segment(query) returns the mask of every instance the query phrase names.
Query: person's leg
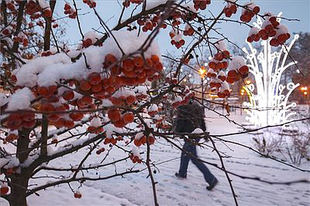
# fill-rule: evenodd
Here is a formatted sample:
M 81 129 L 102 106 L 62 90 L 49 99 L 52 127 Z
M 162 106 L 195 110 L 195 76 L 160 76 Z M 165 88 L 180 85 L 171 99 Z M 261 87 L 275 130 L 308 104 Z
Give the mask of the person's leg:
M 190 158 L 190 156 L 186 153 L 191 153 L 191 145 L 187 142 L 185 142 L 183 148 L 183 150 L 181 154 L 181 160 L 180 164 L 179 175 L 182 177 L 186 177 L 187 175 L 187 171 Z
M 206 181 L 209 185 L 212 185 L 216 179 L 215 177 L 209 170 L 204 163 L 196 159 L 197 157 L 198 159 L 196 148 L 196 146 L 195 146 L 192 151 L 193 157 L 191 157 L 192 162 L 196 165 L 196 166 L 203 174 Z

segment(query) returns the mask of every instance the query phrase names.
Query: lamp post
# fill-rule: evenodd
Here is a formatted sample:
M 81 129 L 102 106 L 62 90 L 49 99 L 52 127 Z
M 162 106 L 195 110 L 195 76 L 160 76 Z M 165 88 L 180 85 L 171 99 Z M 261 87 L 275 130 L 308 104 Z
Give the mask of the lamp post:
M 204 87 L 203 83 L 206 73 L 206 69 L 203 67 L 201 67 L 198 72 L 199 72 L 201 79 L 201 86 L 202 90 L 201 88 L 202 92 L 202 101 L 203 113 L 204 115 Z
M 244 96 L 246 92 L 244 88 L 244 86 L 243 86 L 240 91 L 241 98 L 241 102 L 245 101 L 244 100 Z M 242 103 L 240 103 L 240 115 L 242 115 Z
M 310 113 L 310 104 L 309 100 L 310 94 L 309 96 L 309 91 L 308 91 L 310 88 L 309 88 L 306 86 L 302 87 L 300 89 L 304 97 L 305 97 L 308 109 L 308 113 Z

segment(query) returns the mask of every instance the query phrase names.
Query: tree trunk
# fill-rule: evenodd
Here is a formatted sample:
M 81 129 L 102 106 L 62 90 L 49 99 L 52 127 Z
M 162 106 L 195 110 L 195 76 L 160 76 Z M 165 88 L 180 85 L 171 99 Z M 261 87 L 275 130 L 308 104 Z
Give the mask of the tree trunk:
M 11 178 L 11 192 L 9 196 L 9 202 L 10 206 L 26 206 L 27 204 L 26 197 L 26 193 L 28 185 L 29 178 L 27 176 L 23 175 L 14 174 Z
M 19 173 L 15 173 L 10 175 L 9 178 L 11 179 L 10 184 L 11 192 L 8 198 L 8 199 L 10 206 L 25 206 L 27 205 L 26 198 L 26 194 L 28 186 L 29 178 L 29 173 L 25 168 L 21 168 Z M 17 155 L 16 155 L 19 160 L 20 163 L 23 163 L 28 157 L 30 150 L 28 149 L 29 143 L 29 138 L 30 130 L 28 129 L 22 129 L 24 130 L 19 130 L 19 138 L 17 142 Z

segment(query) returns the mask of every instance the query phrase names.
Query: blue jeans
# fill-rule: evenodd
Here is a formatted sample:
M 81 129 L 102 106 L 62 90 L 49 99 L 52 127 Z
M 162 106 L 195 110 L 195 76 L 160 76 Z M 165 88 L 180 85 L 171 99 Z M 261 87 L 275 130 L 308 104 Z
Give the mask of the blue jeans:
M 181 161 L 180 165 L 179 174 L 180 176 L 185 177 L 187 176 L 187 172 L 189 161 L 190 159 L 196 167 L 202 172 L 207 183 L 209 183 L 209 185 L 213 182 L 215 178 L 214 176 L 205 165 L 205 164 L 197 159 L 198 158 L 197 154 L 196 145 L 187 141 L 185 141 L 185 142 L 181 156 Z M 184 151 L 185 151 L 191 155 L 186 154 Z

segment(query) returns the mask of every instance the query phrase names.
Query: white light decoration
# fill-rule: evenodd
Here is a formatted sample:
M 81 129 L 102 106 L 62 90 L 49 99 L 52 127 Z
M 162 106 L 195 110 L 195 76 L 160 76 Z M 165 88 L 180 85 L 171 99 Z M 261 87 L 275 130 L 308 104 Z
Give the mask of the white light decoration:
M 296 103 L 288 103 L 289 97 L 293 90 L 297 88 L 300 84 L 288 83 L 286 86 L 280 83 L 283 72 L 291 66 L 297 63 L 296 61 L 285 64 L 288 57 L 288 53 L 299 36 L 296 34 L 291 42 L 288 46 L 282 46 L 279 52 L 272 52 L 270 44 L 270 38 L 266 40 L 262 40 L 261 44 L 263 47 L 262 51 L 258 54 L 257 50 L 249 43 L 250 52 L 245 48 L 242 49 L 247 55 L 249 71 L 255 77 L 255 87 L 253 83 L 251 83 L 244 88 L 249 95 L 249 102 L 244 102 L 243 105 L 248 108 L 246 111 L 248 115 L 245 119 L 255 126 L 263 127 L 263 126 L 280 124 L 286 122 L 292 118 L 296 113 L 292 111 L 292 108 L 296 107 Z M 254 26 L 260 29 L 262 25 L 262 20 L 259 16 L 258 19 Z M 277 16 L 280 17 L 282 13 Z

